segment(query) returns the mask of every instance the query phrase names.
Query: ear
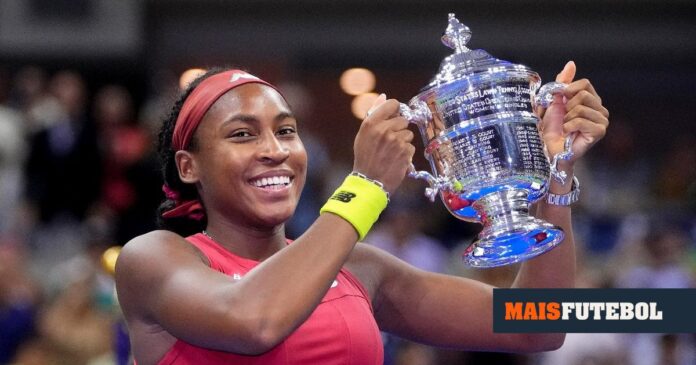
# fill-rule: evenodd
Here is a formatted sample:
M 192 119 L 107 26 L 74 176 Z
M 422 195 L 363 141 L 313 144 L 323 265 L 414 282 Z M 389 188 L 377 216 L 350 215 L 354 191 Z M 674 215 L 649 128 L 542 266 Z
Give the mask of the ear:
M 198 170 L 196 161 L 193 155 L 189 151 L 182 150 L 175 152 L 175 162 L 179 173 L 179 177 L 182 182 L 187 183 L 193 184 L 197 183 L 199 179 L 198 174 Z

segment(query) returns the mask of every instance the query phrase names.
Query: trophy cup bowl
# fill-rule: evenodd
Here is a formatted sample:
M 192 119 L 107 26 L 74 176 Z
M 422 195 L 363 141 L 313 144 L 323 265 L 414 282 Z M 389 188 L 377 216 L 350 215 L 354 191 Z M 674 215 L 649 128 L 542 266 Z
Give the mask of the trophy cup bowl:
M 449 14 L 449 24 L 442 40 L 444 44 L 454 49 L 454 53 L 443 60 L 439 72 L 427 86 L 406 105 L 401 105 L 400 112 L 407 119 L 418 126 L 425 148 L 425 157 L 430 163 L 432 172 L 418 171 L 412 166 L 408 176 L 426 180 L 429 184 L 425 194 L 432 202 L 438 194 L 450 213 L 460 220 L 484 224 L 477 238 L 463 253 L 464 262 L 475 267 L 494 267 L 515 263 L 542 254 L 559 244 L 565 236 L 562 229 L 529 214 L 529 206 L 547 194 L 550 176 L 562 182 L 567 176 L 555 168 L 558 160 L 571 158 L 570 137 L 566 141 L 566 151 L 554 157 L 550 164 L 537 128 L 539 117 L 533 112 L 536 105 L 547 106 L 553 99 L 553 95 L 564 88 L 565 84 L 549 83 L 540 88 L 541 80 L 538 74 L 527 67 L 494 58 L 482 50 L 470 50 L 465 46 L 471 36 L 469 28 L 459 22 L 453 14 Z

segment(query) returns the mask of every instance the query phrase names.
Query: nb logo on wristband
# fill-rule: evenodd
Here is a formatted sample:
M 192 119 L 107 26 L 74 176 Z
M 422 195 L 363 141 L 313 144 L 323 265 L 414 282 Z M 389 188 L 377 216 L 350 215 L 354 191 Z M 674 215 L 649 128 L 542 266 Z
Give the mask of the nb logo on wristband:
M 352 198 L 356 197 L 356 194 L 349 192 L 343 191 L 339 191 L 334 194 L 330 199 L 337 200 L 346 203 L 350 202 Z

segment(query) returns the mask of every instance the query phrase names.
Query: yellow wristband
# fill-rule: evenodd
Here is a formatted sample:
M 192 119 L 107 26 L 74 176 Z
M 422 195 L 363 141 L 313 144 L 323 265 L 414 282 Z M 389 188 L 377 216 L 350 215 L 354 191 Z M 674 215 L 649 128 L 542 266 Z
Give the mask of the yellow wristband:
M 320 213 L 329 212 L 338 215 L 353 225 L 358 233 L 360 241 L 366 236 L 372 226 L 377 220 L 382 211 L 387 207 L 388 199 L 386 192 L 376 184 L 363 178 L 353 175 L 349 175 L 320 210 Z

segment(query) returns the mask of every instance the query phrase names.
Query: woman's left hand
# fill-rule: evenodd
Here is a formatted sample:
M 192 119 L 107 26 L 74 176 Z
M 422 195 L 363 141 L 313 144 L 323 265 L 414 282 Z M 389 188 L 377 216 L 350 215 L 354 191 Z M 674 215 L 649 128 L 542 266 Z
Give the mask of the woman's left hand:
M 540 111 L 543 118 L 539 125 L 542 138 L 551 157 L 564 151 L 564 143 L 567 136 L 572 133 L 576 133 L 572 146 L 573 156 L 570 161 L 571 165 L 583 155 L 606 134 L 606 130 L 609 124 L 609 111 L 602 105 L 602 101 L 589 80 L 585 79 L 573 81 L 576 71 L 575 63 L 570 60 L 555 80 L 569 85 L 560 93 L 555 95 L 553 103 L 545 110 Z

